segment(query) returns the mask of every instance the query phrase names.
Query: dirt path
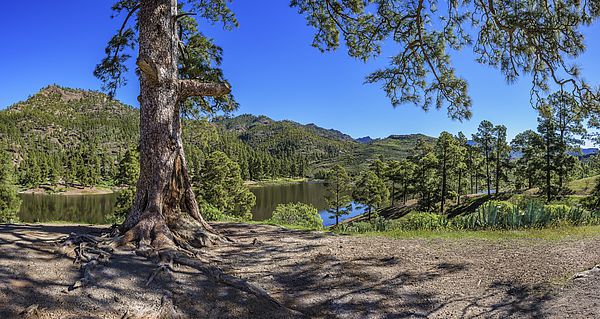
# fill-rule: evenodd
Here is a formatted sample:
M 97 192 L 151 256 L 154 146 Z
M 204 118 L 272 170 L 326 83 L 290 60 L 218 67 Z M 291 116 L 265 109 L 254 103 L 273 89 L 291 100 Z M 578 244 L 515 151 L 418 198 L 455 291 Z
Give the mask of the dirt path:
M 446 239 L 426 240 L 422 239 L 396 240 L 384 238 L 337 236 L 322 233 L 287 230 L 272 226 L 229 224 L 217 224 L 217 228 L 235 240 L 236 244 L 214 248 L 207 253 L 210 258 L 222 260 L 217 264 L 227 272 L 261 285 L 286 306 L 313 318 L 548 318 L 585 318 L 600 317 L 600 300 L 597 296 L 600 278 L 594 275 L 580 280 L 568 280 L 573 274 L 590 268 L 600 261 L 600 236 L 586 239 L 565 239 L 558 241 L 518 239 L 504 240 Z M 162 297 L 168 292 L 177 308 L 190 318 L 289 318 L 294 316 L 269 303 L 228 287 L 214 284 L 197 272 L 181 267 L 171 276 L 161 275 L 146 288 L 145 283 L 155 265 L 129 252 L 120 252 L 95 273 L 96 284 L 69 292 L 68 288 L 80 276 L 70 257 L 58 255 L 46 241 L 73 232 L 98 232 L 99 228 L 67 225 L 34 225 L 0 226 L 0 318 L 13 318 L 31 305 L 39 305 L 39 318 L 122 318 L 124 314 L 139 314 L 148 309 L 158 309 Z

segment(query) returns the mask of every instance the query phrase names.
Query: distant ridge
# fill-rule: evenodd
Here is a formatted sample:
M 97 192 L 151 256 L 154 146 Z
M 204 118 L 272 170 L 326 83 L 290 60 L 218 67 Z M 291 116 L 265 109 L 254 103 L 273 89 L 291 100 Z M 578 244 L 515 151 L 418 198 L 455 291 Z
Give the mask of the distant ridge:
M 363 144 L 368 144 L 372 142 L 374 140 L 369 136 L 364 136 L 366 137 L 357 138 L 356 141 Z

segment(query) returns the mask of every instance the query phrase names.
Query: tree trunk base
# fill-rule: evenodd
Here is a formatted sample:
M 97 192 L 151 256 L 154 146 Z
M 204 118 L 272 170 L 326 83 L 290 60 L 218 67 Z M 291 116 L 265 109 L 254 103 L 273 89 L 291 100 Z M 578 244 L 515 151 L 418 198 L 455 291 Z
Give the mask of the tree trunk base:
M 247 281 L 225 273 L 220 268 L 202 260 L 202 252 L 200 248 L 219 243 L 232 241 L 214 231 L 209 231 L 199 222 L 189 217 L 180 217 L 176 223 L 165 223 L 164 219 L 148 216 L 141 219 L 139 223 L 122 235 L 106 233 L 101 236 L 94 236 L 86 234 L 73 234 L 59 241 L 59 252 L 67 254 L 70 247 L 74 253 L 74 263 L 80 266 L 81 278 L 70 287 L 70 291 L 90 285 L 100 280 L 97 270 L 109 261 L 115 249 L 126 248 L 136 248 L 136 254 L 144 256 L 157 263 L 158 267 L 150 275 L 145 285 L 149 285 L 158 274 L 163 271 L 169 272 L 174 270 L 173 265 L 182 265 L 195 269 L 215 283 L 226 285 L 270 302 L 292 313 L 300 314 L 296 311 L 285 307 L 275 299 L 264 289 Z M 156 318 L 178 318 L 172 307 L 164 307 Z
M 140 221 L 132 228 L 128 230 L 115 241 L 115 247 L 126 246 L 137 246 L 137 250 L 143 254 L 155 252 L 154 253 L 171 250 L 175 251 L 180 250 L 192 255 L 198 254 L 200 249 L 205 247 L 209 247 L 219 243 L 223 243 L 231 241 L 226 237 L 217 233 L 212 227 L 208 228 L 200 222 L 192 218 L 187 214 L 183 214 L 171 215 L 172 218 L 166 219 L 159 215 L 145 214 L 140 217 Z

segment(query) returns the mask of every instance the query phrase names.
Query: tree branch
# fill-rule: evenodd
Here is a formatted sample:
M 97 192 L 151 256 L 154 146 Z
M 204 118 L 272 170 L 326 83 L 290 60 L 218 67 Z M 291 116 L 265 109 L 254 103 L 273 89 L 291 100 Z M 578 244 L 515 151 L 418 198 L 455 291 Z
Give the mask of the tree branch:
M 198 80 L 178 80 L 179 93 L 180 99 L 184 99 L 189 97 L 198 96 L 222 96 L 230 93 L 231 89 L 230 85 L 224 82 L 219 83 L 211 82 L 205 82 Z

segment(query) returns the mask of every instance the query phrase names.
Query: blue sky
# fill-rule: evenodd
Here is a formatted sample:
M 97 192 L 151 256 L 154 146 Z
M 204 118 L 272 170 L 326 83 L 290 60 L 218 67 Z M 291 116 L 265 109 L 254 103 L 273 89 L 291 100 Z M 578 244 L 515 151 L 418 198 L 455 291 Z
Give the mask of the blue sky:
M 288 7 L 288 1 L 248 1 L 236 0 L 233 5 L 241 27 L 231 32 L 225 32 L 216 27 L 202 25 L 224 50 L 224 70 L 242 107 L 236 113 L 263 114 L 278 120 L 287 119 L 337 129 L 356 137 L 366 136 L 383 137 L 393 134 L 421 133 L 436 136 L 442 131 L 473 133 L 480 121 L 484 119 L 508 126 L 509 138 L 524 130 L 536 127 L 536 114 L 529 104 L 530 82 L 524 77 L 515 84 L 507 85 L 498 70 L 476 64 L 469 50 L 454 55 L 454 62 L 460 74 L 468 80 L 473 101 L 473 119 L 463 123 L 447 119 L 445 110 L 424 112 L 414 105 L 404 105 L 394 109 L 378 84 L 363 85 L 364 78 L 369 72 L 386 63 L 386 55 L 373 62 L 365 63 L 349 58 L 343 50 L 323 54 L 311 47 L 312 31 L 294 9 Z M 5 107 L 26 98 L 48 84 L 55 83 L 65 86 L 99 90 L 100 82 L 92 76 L 93 67 L 101 60 L 106 42 L 121 24 L 120 18 L 111 19 L 111 1 L 38 1 L 27 2 L 27 7 L 14 1 L 3 2 L 0 14 L 0 38 L 2 42 L 0 53 L 0 106 Z M 585 77 L 591 83 L 600 84 L 600 25 L 596 24 L 585 31 L 588 50 L 578 61 Z M 116 98 L 136 107 L 138 90 L 137 80 L 132 72 L 129 78 L 129 85 L 119 91 Z

